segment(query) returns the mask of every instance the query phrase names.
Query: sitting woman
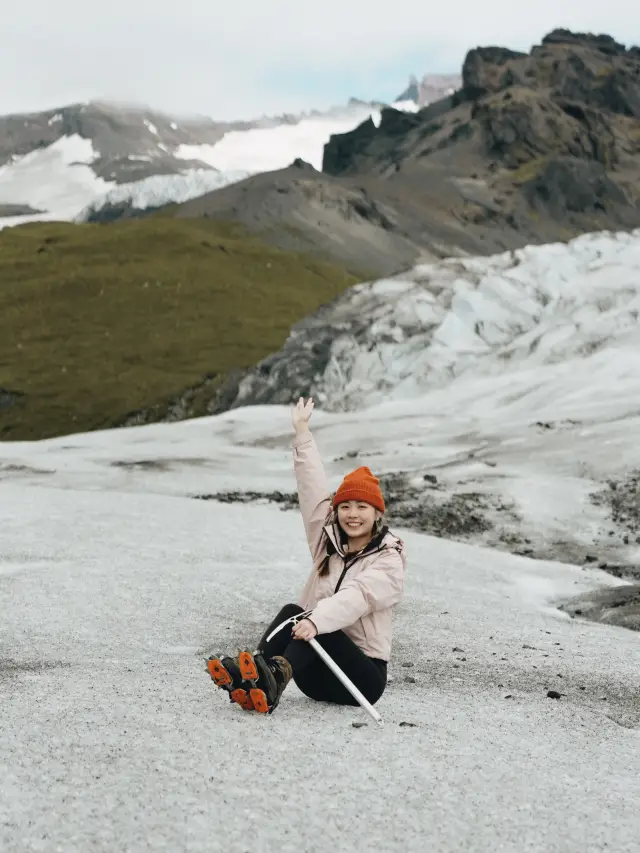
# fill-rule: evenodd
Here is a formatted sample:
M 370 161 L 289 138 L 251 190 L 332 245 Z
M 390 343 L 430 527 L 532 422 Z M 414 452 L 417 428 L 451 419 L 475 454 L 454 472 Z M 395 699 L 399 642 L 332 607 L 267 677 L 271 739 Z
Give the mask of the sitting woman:
M 385 505 L 378 480 L 367 467 L 360 467 L 346 476 L 332 499 L 318 449 L 309 429 L 314 400 L 300 400 L 291 412 L 294 429 L 293 452 L 300 508 L 313 563 L 313 567 L 298 604 L 285 605 L 264 633 L 255 652 L 243 651 L 236 658 L 213 656 L 207 661 L 207 669 L 215 683 L 229 693 L 231 700 L 246 709 L 271 714 L 291 678 L 305 695 L 314 700 L 349 705 L 358 704 L 350 692 L 314 651 L 307 641 L 315 638 L 372 705 L 380 699 L 386 686 L 392 634 L 392 609 L 402 598 L 406 562 L 404 544 L 381 523 Z M 268 641 L 269 636 L 277 626 L 299 614 L 309 614 L 295 624 L 289 622 Z

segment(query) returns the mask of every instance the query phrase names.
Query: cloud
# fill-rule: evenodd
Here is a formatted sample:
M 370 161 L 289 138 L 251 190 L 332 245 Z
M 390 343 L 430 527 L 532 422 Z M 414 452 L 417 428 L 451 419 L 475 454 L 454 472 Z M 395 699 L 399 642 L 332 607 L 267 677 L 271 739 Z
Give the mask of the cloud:
M 640 43 L 640 16 L 630 16 L 628 0 L 585 0 L 580 6 L 573 0 L 540 0 L 522 7 L 511 0 L 450 0 L 431 9 L 423 0 L 398 0 L 382 5 L 366 0 L 323 0 L 322 4 L 283 0 L 220 3 L 209 0 L 182 0 L 177 4 L 161 0 L 110 0 L 97 11 L 80 0 L 31 0 L 4 11 L 0 36 L 0 76 L 6 84 L 0 94 L 0 113 L 38 109 L 93 98 L 133 101 L 180 113 L 205 113 L 220 118 L 244 117 L 336 103 L 351 95 L 371 98 L 382 97 L 402 89 L 410 72 L 458 72 L 467 49 L 482 44 L 497 44 L 526 50 L 554 27 L 608 33 L 625 43 Z

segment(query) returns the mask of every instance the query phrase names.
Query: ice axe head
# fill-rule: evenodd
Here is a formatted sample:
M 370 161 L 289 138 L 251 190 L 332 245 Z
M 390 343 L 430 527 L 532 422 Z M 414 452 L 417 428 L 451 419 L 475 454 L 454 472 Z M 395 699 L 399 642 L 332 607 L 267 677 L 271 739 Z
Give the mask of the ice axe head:
M 265 641 L 269 642 L 275 634 L 279 632 L 285 625 L 290 624 L 294 625 L 303 620 L 309 617 L 313 611 L 309 610 L 293 616 L 279 624 L 268 636 Z

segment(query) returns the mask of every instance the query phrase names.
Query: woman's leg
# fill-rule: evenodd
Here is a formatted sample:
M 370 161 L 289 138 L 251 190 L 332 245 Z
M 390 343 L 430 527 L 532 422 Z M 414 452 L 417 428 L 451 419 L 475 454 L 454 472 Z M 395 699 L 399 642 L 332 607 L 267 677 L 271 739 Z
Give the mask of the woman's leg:
M 354 706 L 359 704 L 342 683 L 319 657 L 308 642 L 292 639 L 292 625 L 285 626 L 268 643 L 266 638 L 279 624 L 297 614 L 304 612 L 303 608 L 296 604 L 286 604 L 266 630 L 257 647 L 265 657 L 282 656 L 288 660 L 293 670 L 294 681 L 303 693 L 314 700 Z M 328 634 L 319 635 L 316 639 L 369 701 L 373 704 L 380 698 L 386 686 L 387 674 L 386 665 L 369 658 L 342 630 Z
M 359 704 L 349 691 L 312 649 L 307 642 L 293 640 L 285 650 L 284 655 L 293 667 L 295 685 L 307 696 L 315 700 L 354 706 Z M 371 704 L 375 704 L 380 698 L 385 690 L 387 678 L 387 669 L 386 664 L 375 661 L 363 653 L 361 649 L 342 631 L 319 635 L 316 639 Z

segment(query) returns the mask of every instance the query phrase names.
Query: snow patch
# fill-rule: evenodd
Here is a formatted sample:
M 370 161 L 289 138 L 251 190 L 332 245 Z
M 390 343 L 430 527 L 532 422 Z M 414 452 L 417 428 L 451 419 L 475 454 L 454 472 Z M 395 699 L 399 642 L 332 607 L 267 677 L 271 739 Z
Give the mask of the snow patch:
M 70 220 L 91 201 L 108 190 L 111 185 L 95 175 L 90 165 L 97 156 L 90 140 L 75 135 L 61 138 L 46 148 L 33 151 L 0 168 L 0 203 L 15 204 L 27 204 L 45 213 L 26 217 L 8 217 L 0 220 L 0 228 L 23 222 L 51 219 Z
M 145 118 L 144 123 L 145 125 L 150 132 L 155 135 L 158 135 L 158 131 L 156 126 L 150 121 L 146 119 Z

